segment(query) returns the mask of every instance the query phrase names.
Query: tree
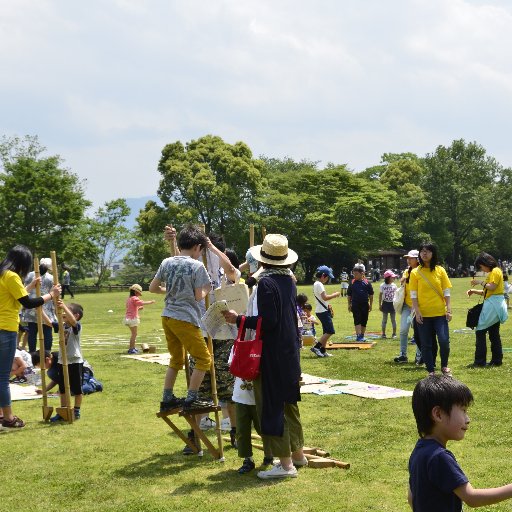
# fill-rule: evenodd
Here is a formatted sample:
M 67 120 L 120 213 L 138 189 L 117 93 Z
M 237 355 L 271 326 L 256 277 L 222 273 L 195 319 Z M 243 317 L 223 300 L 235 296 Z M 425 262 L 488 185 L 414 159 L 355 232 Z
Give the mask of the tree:
M 207 135 L 184 145 L 179 141 L 165 146 L 159 163 L 158 170 L 162 176 L 158 192 L 159 197 L 169 213 L 168 222 L 175 222 L 170 214 L 179 211 L 182 217 L 191 218 L 204 224 L 207 233 L 214 231 L 226 235 L 233 240 L 238 240 L 247 229 L 249 222 L 247 216 L 255 207 L 255 197 L 265 186 L 265 181 L 262 176 L 263 163 L 259 160 L 253 159 L 251 149 L 241 141 L 232 145 L 225 142 L 218 136 Z
M 428 202 L 426 225 L 426 231 L 430 233 L 439 246 L 441 254 L 445 255 L 449 263 L 455 267 L 461 262 L 465 263 L 470 256 L 485 246 L 492 246 L 501 224 L 502 212 L 508 210 L 507 193 L 510 198 L 510 187 L 505 186 L 504 169 L 491 157 L 487 156 L 484 148 L 475 142 L 467 143 L 462 139 L 453 141 L 450 147 L 439 146 L 434 153 L 425 157 L 425 171 L 421 186 L 426 194 Z
M 124 199 L 117 199 L 105 203 L 103 207 L 99 207 L 93 219 L 89 219 L 89 237 L 96 248 L 96 253 L 93 263 L 96 279 L 95 286 L 99 286 L 110 277 L 110 269 L 112 265 L 129 246 L 130 238 L 130 232 L 123 224 L 130 213 L 130 209 Z
M 84 196 L 83 184 L 75 174 L 62 168 L 62 162 L 59 156 L 41 157 L 46 148 L 39 145 L 37 137 L 32 137 L 8 139 L 4 137 L 0 145 L 0 157 L 3 171 L 0 175 L 0 224 L 2 228 L 0 243 L 4 252 L 16 244 L 23 244 L 39 255 L 48 254 L 50 250 L 55 250 L 62 259 L 72 255 L 67 248 L 68 244 L 74 237 L 74 232 L 83 222 L 85 212 L 91 203 Z M 77 258 L 87 253 L 87 243 L 80 245 L 74 245 L 74 254 Z

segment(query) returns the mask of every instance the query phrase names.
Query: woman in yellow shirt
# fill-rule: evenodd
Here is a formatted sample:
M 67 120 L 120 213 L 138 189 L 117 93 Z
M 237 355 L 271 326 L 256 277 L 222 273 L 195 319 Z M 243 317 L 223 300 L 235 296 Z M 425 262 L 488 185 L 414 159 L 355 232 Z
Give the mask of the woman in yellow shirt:
M 441 361 L 441 371 L 445 374 L 452 374 L 448 364 L 450 350 L 448 322 L 452 319 L 450 296 L 451 283 L 444 268 L 438 264 L 437 248 L 431 243 L 423 243 L 419 249 L 419 259 L 420 265 L 411 272 L 410 279 L 410 294 L 420 337 L 422 358 L 430 375 L 434 375 L 435 363 L 432 351 L 432 342 L 433 334 L 437 335 Z
M 475 332 L 476 336 L 476 342 L 474 362 L 471 366 L 476 367 L 495 366 L 501 366 L 503 357 L 502 345 L 499 331 L 500 327 L 500 323 L 504 323 L 508 317 L 508 313 L 504 295 L 504 285 L 503 274 L 494 257 L 487 253 L 483 252 L 476 258 L 475 267 L 488 274 L 485 280 L 474 279 L 470 282 L 472 286 L 479 285 L 483 286 L 483 290 L 471 289 L 467 291 L 467 296 L 476 295 L 484 296 L 483 306 Z M 487 356 L 486 333 L 489 332 L 489 338 L 491 346 L 491 361 L 487 363 Z
M 37 280 L 33 280 L 31 284 L 24 288 L 22 280 L 32 268 L 32 255 L 26 246 L 18 245 L 9 251 L 5 259 L 0 262 L 0 419 L 3 428 L 20 428 L 25 425 L 23 421 L 12 414 L 9 378 L 13 361 L 15 356 L 19 318 L 19 311 L 22 306 L 29 309 L 40 306 L 54 297 L 58 297 L 60 293 L 60 285 L 52 287 L 51 291 L 42 297 L 28 298 L 28 292 L 36 286 Z

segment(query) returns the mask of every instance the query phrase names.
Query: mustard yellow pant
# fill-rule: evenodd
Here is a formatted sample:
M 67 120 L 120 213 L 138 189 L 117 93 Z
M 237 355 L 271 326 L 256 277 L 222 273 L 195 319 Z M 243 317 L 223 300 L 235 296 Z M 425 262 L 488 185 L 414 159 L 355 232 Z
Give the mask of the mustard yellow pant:
M 185 349 L 195 360 L 195 368 L 202 371 L 209 371 L 211 363 L 211 357 L 204 339 L 200 328 L 188 322 L 166 317 L 162 317 L 162 324 L 166 337 L 168 350 L 171 357 L 169 363 L 169 367 L 177 370 L 181 370 L 185 362 Z

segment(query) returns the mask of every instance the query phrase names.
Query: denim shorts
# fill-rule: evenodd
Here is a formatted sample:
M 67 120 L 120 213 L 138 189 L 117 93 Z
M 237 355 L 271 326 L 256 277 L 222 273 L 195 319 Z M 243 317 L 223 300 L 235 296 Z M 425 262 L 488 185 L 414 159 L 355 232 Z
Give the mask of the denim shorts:
M 323 334 L 335 334 L 334 326 L 333 325 L 332 318 L 328 310 L 324 312 L 318 313 L 317 312 L 317 316 L 321 323 L 323 331 Z

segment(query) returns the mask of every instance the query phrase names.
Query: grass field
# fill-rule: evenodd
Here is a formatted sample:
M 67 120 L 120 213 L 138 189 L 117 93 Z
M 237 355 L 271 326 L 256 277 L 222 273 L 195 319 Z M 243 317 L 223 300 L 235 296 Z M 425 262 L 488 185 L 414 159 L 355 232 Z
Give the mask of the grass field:
M 408 457 L 417 439 L 409 398 L 373 400 L 346 395 L 324 396 L 305 395 L 300 406 L 307 445 L 321 446 L 337 458 L 351 463 L 350 470 L 301 468 L 298 479 L 278 482 L 261 482 L 254 473 L 242 476 L 235 473 L 240 464 L 235 449 L 225 446 L 225 463 L 216 462 L 206 452 L 203 458 L 181 455 L 183 444 L 162 420 L 155 417 L 161 396 L 165 367 L 119 357 L 127 351 L 128 329 L 121 324 L 127 293 L 77 295 L 75 300 L 84 306 L 83 333 L 83 353 L 104 385 L 104 392 L 84 397 L 81 420 L 71 425 L 50 425 L 42 422 L 41 402 L 35 400 L 14 402 L 14 412 L 28 423 L 25 429 L 0 435 L 0 446 L 4 461 L 0 476 L 0 509 L 37 512 L 53 510 L 150 512 L 176 510 L 221 511 L 267 510 L 298 511 L 407 511 Z M 512 480 L 510 410 L 511 354 L 506 352 L 502 368 L 468 369 L 474 350 L 474 333 L 453 333 L 464 326 L 467 307 L 477 301 L 467 299 L 464 293 L 469 281 L 455 278 L 452 299 L 454 318 L 451 324 L 451 350 L 450 363 L 454 376 L 468 384 L 475 395 L 475 403 L 470 410 L 472 423 L 464 441 L 449 445 L 475 487 L 502 485 Z M 372 350 L 335 351 L 332 358 L 317 359 L 308 349 L 301 352 L 303 372 L 326 377 L 359 380 L 412 390 L 415 383 L 427 373 L 413 364 L 397 365 L 391 361 L 398 353 L 398 340 L 380 340 Z M 142 314 L 139 342 L 155 343 L 160 351 L 166 350 L 159 319 L 162 297 L 158 295 L 157 304 L 146 307 Z M 335 341 L 353 333 L 352 319 L 347 312 L 346 299 L 334 299 L 336 336 Z M 511 325 L 510 321 L 501 327 L 503 346 L 512 350 Z M 370 314 L 369 331 L 380 330 L 380 312 Z M 481 510 L 512 510 L 512 501 Z M 312 298 L 312 285 L 299 288 Z M 179 376 L 180 391 L 184 390 L 184 376 Z M 262 452 L 256 452 L 257 462 L 262 460 Z M 328 292 L 338 288 L 333 285 L 326 288 Z M 416 347 L 410 346 L 410 360 Z M 51 405 L 57 405 L 57 399 L 51 399 Z

